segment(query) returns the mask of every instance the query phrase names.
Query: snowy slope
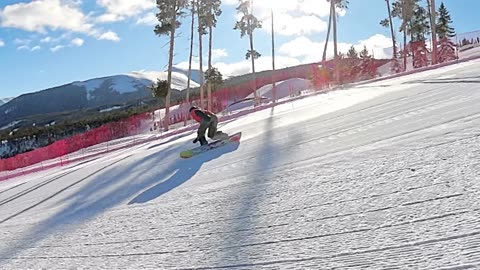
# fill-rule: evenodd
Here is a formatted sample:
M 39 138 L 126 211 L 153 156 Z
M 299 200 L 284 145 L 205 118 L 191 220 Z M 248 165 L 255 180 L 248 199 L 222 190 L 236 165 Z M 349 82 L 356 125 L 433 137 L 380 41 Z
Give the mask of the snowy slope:
M 480 165 L 480 83 L 479 79 L 480 61 L 473 61 L 431 71 L 327 93 L 254 113 L 220 125 L 222 130 L 231 133 L 242 131 L 242 141 L 191 159 L 179 159 L 179 152 L 192 146 L 193 132 L 124 149 L 98 158 L 0 183 L 0 269 L 70 269 L 204 269 L 221 268 L 244 269 L 403 269 L 472 269 L 480 267 Z

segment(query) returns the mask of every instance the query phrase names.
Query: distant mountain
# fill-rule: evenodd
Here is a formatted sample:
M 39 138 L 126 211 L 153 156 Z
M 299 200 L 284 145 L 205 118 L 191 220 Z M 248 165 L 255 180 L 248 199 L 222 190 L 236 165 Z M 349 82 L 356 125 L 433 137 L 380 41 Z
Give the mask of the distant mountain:
M 13 99 L 15 98 L 13 97 L 9 97 L 11 98 L 0 98 L 0 106 L 8 102 Z
M 167 73 L 150 71 L 148 72 L 140 71 L 126 74 L 105 77 L 92 79 L 85 81 L 77 81 L 69 84 L 63 85 L 32 93 L 25 94 L 11 100 L 7 103 L 0 104 L 0 127 L 6 126 L 14 122 L 33 115 L 42 115 L 54 113 L 83 110 L 113 105 L 126 104 L 152 97 L 151 91 L 147 88 L 158 79 L 167 80 Z M 172 77 L 172 90 L 181 91 L 186 88 L 188 77 L 181 72 L 173 72 Z M 197 83 L 191 82 L 192 87 L 199 87 Z

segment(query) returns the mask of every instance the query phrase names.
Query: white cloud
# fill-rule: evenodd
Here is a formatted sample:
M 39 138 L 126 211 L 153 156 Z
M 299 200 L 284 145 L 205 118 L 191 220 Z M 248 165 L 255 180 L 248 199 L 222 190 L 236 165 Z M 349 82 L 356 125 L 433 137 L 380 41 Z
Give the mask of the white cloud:
M 302 59 L 303 63 L 317 62 L 321 60 L 325 43 L 326 42 L 315 42 L 304 36 L 295 39 L 280 46 L 279 52 L 287 56 Z M 391 46 L 392 44 L 391 39 L 383 35 L 377 34 L 367 39 L 361 40 L 355 44 L 339 42 L 338 45 L 338 51 L 346 54 L 350 47 L 353 45 L 357 51 L 361 51 L 365 45 L 370 53 L 374 54 L 375 58 L 391 58 Z M 333 56 L 333 42 L 329 42 L 327 50 L 327 59 L 332 58 Z
M 35 32 L 45 33 L 47 28 L 54 30 L 60 29 L 73 31 L 76 32 L 88 33 L 92 31 L 93 27 L 92 23 L 88 23 L 88 19 L 77 6 L 78 2 L 54 0 L 38 0 L 33 2 L 15 4 L 6 6 L 0 13 L 1 26 L 16 28 L 28 31 Z
M 17 46 L 17 50 L 21 50 L 32 51 L 30 52 L 36 51 L 41 49 L 41 47 L 37 45 L 33 47 L 30 47 L 28 44 L 29 43 L 31 42 L 29 40 L 27 44 L 25 44 L 21 45 L 18 48 Z M 20 44 L 17 42 L 21 42 L 20 40 L 16 40 L 17 44 Z
M 237 0 L 223 0 L 222 3 L 228 5 L 238 5 L 239 1 Z
M 58 45 L 49 49 L 53 52 L 59 51 L 59 50 L 64 48 L 66 46 L 60 45 Z
M 96 21 L 102 23 L 116 22 L 119 21 L 123 20 L 124 18 L 116 14 L 112 14 L 108 13 L 110 14 L 104 14 L 96 18 Z
M 302 35 L 306 35 L 314 33 L 323 32 L 327 29 L 327 24 L 330 8 L 330 4 L 325 0 L 289 0 L 287 1 L 271 0 L 254 1 L 253 13 L 263 22 L 262 26 L 262 30 L 271 33 L 271 12 L 273 9 L 275 20 L 275 32 L 278 34 L 287 36 Z M 229 5 L 238 5 L 238 0 L 227 0 L 222 3 Z M 337 10 L 338 16 L 344 16 L 346 12 L 345 10 Z M 238 21 L 239 15 L 235 15 Z
M 102 34 L 97 38 L 100 40 L 105 40 L 116 41 L 114 42 L 120 41 L 120 39 L 116 33 L 111 31 L 109 31 Z
M 14 44 L 19 45 L 27 45 L 31 43 L 31 40 L 29 39 L 23 39 L 17 38 L 14 40 Z
M 48 36 L 40 40 L 41 43 L 48 43 L 52 41 L 52 38 Z
M 142 15 L 138 20 L 137 18 L 136 24 L 153 25 L 155 25 L 159 23 L 156 17 L 155 13 L 151 12 L 150 13 L 146 13 Z
M 376 58 L 391 58 L 393 50 L 393 48 L 392 50 L 393 44 L 391 38 L 385 36 L 380 34 L 376 34 L 376 35 L 369 37 L 368 39 L 359 41 L 360 48 L 363 49 L 364 44 L 371 53 L 372 49 L 375 57 Z
M 287 13 L 279 13 L 274 16 L 274 29 L 276 34 L 288 36 L 301 35 L 306 35 L 314 33 L 322 32 L 326 31 L 328 26 L 327 22 L 314 15 L 306 15 L 297 17 Z M 264 21 L 264 31 L 271 33 L 271 17 L 267 17 Z
M 6 46 L 5 45 L 5 44 L 0 38 L 0 47 Z
M 13 4 L 5 6 L 0 12 L 0 26 L 20 29 L 32 32 L 47 33 L 48 31 L 63 30 L 68 31 L 57 38 L 47 36 L 39 41 L 42 43 L 57 43 L 64 39 L 69 38 L 72 32 L 77 33 L 82 33 L 99 39 L 117 41 L 119 40 L 118 36 L 114 33 L 110 31 L 106 32 L 96 28 L 90 15 L 85 15 L 80 8 L 81 0 L 38 0 L 30 2 Z M 123 3 L 119 7 L 120 12 L 130 14 L 123 9 L 129 7 L 133 9 L 143 6 L 149 0 L 135 1 L 126 1 L 127 3 L 134 2 L 129 5 L 124 4 L 125 1 L 115 0 L 103 0 L 103 2 L 113 5 L 119 1 Z M 29 45 L 25 40 L 24 43 L 15 43 L 19 45 Z
M 106 13 L 98 17 L 97 20 L 99 22 L 111 22 L 123 20 L 129 17 L 137 16 L 148 10 L 153 9 L 157 6 L 153 0 L 134 0 L 136 1 L 128 0 L 97 0 L 96 3 L 106 9 Z
M 76 38 L 72 40 L 71 43 L 74 46 L 80 47 L 81 46 L 84 44 L 84 40 L 79 38 Z
M 212 52 L 212 58 L 213 60 L 217 60 L 228 56 L 228 51 L 227 53 L 226 49 L 213 49 Z

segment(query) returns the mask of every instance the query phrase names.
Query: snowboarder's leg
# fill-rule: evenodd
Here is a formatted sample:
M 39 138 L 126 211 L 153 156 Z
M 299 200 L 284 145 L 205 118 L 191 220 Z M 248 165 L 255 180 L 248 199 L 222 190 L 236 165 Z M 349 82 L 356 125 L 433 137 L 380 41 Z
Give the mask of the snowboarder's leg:
M 208 137 L 214 140 L 223 140 L 228 138 L 229 137 L 228 134 L 222 132 L 217 130 L 218 120 L 219 119 L 215 116 L 212 116 L 212 119 L 209 126 Z
M 209 122 L 205 121 L 202 121 L 200 124 L 199 128 L 197 132 L 197 137 L 201 145 L 205 145 L 208 144 L 207 139 L 206 141 L 205 134 L 206 130 L 209 126 Z
M 216 134 L 217 134 L 217 130 L 218 118 L 214 115 L 212 115 L 211 118 L 211 120 L 209 124 L 208 131 L 208 137 L 212 139 L 213 139 Z

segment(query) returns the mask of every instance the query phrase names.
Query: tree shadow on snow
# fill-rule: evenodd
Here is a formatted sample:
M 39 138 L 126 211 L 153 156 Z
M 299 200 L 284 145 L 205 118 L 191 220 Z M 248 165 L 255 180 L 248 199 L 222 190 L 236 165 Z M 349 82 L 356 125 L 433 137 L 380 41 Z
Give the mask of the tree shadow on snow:
M 195 176 L 204 164 L 230 152 L 234 151 L 239 147 L 239 143 L 231 143 L 207 152 L 189 159 L 183 159 L 179 157 L 180 151 L 193 146 L 189 141 L 183 144 L 172 145 L 160 151 L 145 156 L 137 155 L 131 155 L 119 162 L 90 176 L 72 180 L 84 185 L 70 195 L 54 204 L 62 206 L 59 211 L 37 224 L 29 231 L 17 238 L 18 242 L 13 242 L 4 250 L 0 250 L 0 267 L 24 249 L 35 245 L 59 231 L 74 231 L 75 227 L 84 223 L 111 208 L 126 203 L 131 204 L 148 202 L 180 186 Z M 53 197 L 61 193 L 57 192 Z
M 184 160 L 175 164 L 166 170 L 169 172 L 174 171 L 176 172 L 166 180 L 154 185 L 137 196 L 128 203 L 130 205 L 132 204 L 145 203 L 155 199 L 181 185 L 193 177 L 199 170 L 203 164 L 217 158 L 226 153 L 234 151 L 239 147 L 239 143 L 230 143 L 220 148 L 214 149 L 206 153 Z
M 223 231 L 228 233 L 223 240 L 216 258 L 214 267 L 222 268 L 233 267 L 239 263 L 249 265 L 252 251 L 245 247 L 255 242 L 255 236 L 258 226 L 266 226 L 258 223 L 258 218 L 262 216 L 260 212 L 266 211 L 265 207 L 271 198 L 266 197 L 274 190 L 279 188 L 274 173 L 276 166 L 280 166 L 282 160 L 293 154 L 296 148 L 294 144 L 302 140 L 301 127 L 293 125 L 276 128 L 274 123 L 282 116 L 275 116 L 274 111 L 275 107 L 272 107 L 269 118 L 265 119 L 264 129 L 265 133 L 255 139 L 258 143 L 260 147 L 255 153 L 255 157 L 254 165 L 250 168 L 244 168 L 244 170 L 249 177 L 244 186 L 235 193 L 239 194 L 240 201 L 231 210 L 226 216 L 232 219 L 226 222 Z M 274 221 L 272 222 L 266 225 L 273 225 Z M 285 130 L 282 132 L 276 132 L 280 130 Z M 237 200 L 232 198 L 232 202 Z M 281 137 L 287 135 L 287 137 Z

